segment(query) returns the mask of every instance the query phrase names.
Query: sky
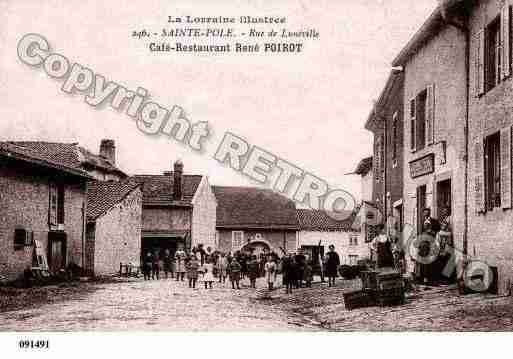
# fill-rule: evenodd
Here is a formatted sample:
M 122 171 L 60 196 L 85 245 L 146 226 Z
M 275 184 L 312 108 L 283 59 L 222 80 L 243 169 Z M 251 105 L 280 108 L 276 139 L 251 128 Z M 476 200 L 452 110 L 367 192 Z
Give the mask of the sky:
M 359 160 L 372 153 L 372 136 L 363 127 L 374 101 L 379 95 L 390 71 L 390 63 L 436 6 L 436 0 L 355 0 L 333 1 L 324 0 L 238 1 L 174 1 L 168 0 L 120 1 L 0 0 L 0 140 L 30 140 L 77 142 L 97 153 L 101 139 L 110 138 L 116 141 L 118 166 L 130 174 L 154 174 L 170 170 L 175 159 L 182 159 L 185 173 L 208 175 L 211 183 L 221 185 L 256 185 L 246 177 L 214 160 L 213 156 L 226 130 L 327 181 L 332 187 L 346 190 L 360 198 L 360 180 L 358 176 L 344 175 L 354 170 Z M 175 104 L 183 108 L 191 122 L 208 121 L 211 131 L 203 153 L 197 153 L 181 143 L 164 136 L 149 136 L 139 131 L 130 116 L 109 107 L 95 108 L 85 104 L 83 93 L 67 94 L 60 89 L 63 81 L 50 78 L 41 68 L 29 67 L 17 58 L 17 42 L 27 33 L 41 34 L 49 41 L 52 50 L 132 90 L 142 87 L 148 90 L 152 100 L 169 109 Z M 134 39 L 131 32 L 146 29 L 157 31 L 169 27 L 167 17 L 186 16 L 282 16 L 287 18 L 287 30 L 316 29 L 320 34 L 319 40 L 305 40 L 304 51 L 299 54 L 198 54 L 150 53 L 147 46 L 150 41 Z M 254 26 L 267 31 L 269 25 Z

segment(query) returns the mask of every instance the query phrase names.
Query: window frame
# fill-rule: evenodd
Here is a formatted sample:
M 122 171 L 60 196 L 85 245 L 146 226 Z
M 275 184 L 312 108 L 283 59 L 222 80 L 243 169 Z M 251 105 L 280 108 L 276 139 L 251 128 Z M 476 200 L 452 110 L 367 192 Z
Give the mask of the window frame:
M 244 241 L 244 231 L 240 230 L 233 230 L 232 233 L 232 250 L 238 250 L 243 247 Z M 238 245 L 236 245 L 235 236 L 239 234 L 240 234 L 240 244 Z
M 391 135 L 392 151 L 392 159 L 393 161 L 397 159 L 397 154 L 398 145 L 397 147 L 398 129 L 398 111 L 395 111 L 392 117 L 392 131 Z
M 500 131 L 499 131 L 484 137 L 484 149 L 483 153 L 484 157 L 484 178 L 485 200 L 485 209 L 488 211 L 492 211 L 496 208 L 501 208 L 501 201 L 502 197 L 501 188 L 501 144 Z
M 485 42 L 484 46 L 485 50 L 484 63 L 484 78 L 485 92 L 489 92 L 494 88 L 502 81 L 501 77 L 502 61 L 502 42 L 503 40 L 501 34 L 501 16 L 500 14 L 491 21 L 485 26 Z

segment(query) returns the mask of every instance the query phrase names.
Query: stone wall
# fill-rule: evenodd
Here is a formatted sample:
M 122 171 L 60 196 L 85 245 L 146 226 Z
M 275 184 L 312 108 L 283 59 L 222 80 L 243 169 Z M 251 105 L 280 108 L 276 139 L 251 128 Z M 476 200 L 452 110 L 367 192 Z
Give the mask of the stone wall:
M 115 273 L 119 271 L 120 263 L 132 263 L 139 266 L 141 251 L 141 228 L 142 194 L 140 187 L 133 191 L 121 202 L 117 204 L 106 213 L 97 219 L 96 223 L 94 243 L 94 275 L 106 275 Z

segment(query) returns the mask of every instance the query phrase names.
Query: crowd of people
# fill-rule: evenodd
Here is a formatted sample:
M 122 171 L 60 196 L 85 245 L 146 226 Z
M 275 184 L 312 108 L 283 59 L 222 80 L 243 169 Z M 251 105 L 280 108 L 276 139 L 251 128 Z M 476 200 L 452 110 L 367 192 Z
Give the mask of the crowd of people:
M 450 216 L 446 216 L 441 222 L 437 219 L 432 217 L 430 208 L 424 209 L 420 223 L 419 233 L 413 242 L 413 248 L 406 248 L 408 253 L 405 252 L 404 244 L 399 239 L 388 233 L 384 225 L 379 226 L 379 235 L 374 238 L 371 245 L 372 253 L 371 258 L 376 264 L 376 268 L 394 267 L 403 273 L 407 272 L 406 265 L 406 255 L 411 256 L 414 267 L 411 272 L 418 283 L 430 285 L 437 285 L 441 283 L 450 283 L 455 281 L 455 270 L 453 241 L 450 226 Z
M 215 282 L 224 285 L 228 279 L 232 289 L 237 290 L 241 289 L 241 281 L 247 279 L 251 288 L 256 288 L 257 278 L 265 278 L 266 285 L 269 290 L 275 290 L 278 275 L 282 274 L 282 284 L 286 289 L 286 293 L 292 293 L 293 289 L 304 287 L 311 287 L 315 268 L 320 268 L 320 274 L 322 281 L 327 277 L 330 287 L 335 285 L 340 259 L 333 245 L 329 246 L 329 250 L 323 258 L 310 258 L 301 251 L 285 253 L 280 257 L 276 252 L 263 252 L 258 255 L 248 252 L 239 251 L 226 253 L 218 251 L 205 250 L 202 245 L 193 248 L 189 253 L 185 252 L 183 245 L 180 245 L 174 254 L 168 248 L 162 252 L 150 250 L 146 251 L 142 261 L 142 270 L 145 280 L 173 279 L 177 281 L 188 281 L 189 288 L 197 288 L 198 282 L 203 283 L 204 289 L 212 289 Z

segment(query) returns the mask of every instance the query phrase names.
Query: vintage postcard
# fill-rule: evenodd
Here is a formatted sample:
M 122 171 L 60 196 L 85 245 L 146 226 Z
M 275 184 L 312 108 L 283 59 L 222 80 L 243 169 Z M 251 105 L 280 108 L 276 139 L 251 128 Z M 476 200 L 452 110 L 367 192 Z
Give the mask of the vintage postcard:
M 513 0 L 402 0 L 166 1 L 0 0 L 0 334 L 14 334 L 16 351 L 51 351 L 53 337 L 36 333 L 163 332 L 257 333 L 265 343 L 265 333 L 399 332 L 510 332 L 513 324 L 513 184 L 512 180 L 513 72 Z

